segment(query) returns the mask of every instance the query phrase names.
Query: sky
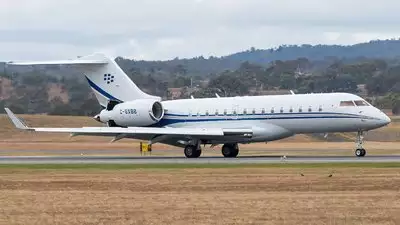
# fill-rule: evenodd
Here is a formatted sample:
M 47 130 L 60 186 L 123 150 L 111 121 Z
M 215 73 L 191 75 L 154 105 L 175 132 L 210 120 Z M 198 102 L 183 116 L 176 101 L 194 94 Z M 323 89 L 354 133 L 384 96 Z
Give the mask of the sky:
M 103 52 L 113 57 L 120 56 L 127 58 L 149 60 L 165 60 L 177 57 L 182 58 L 218 56 L 222 56 L 253 48 L 262 49 L 277 47 L 283 44 L 341 44 L 346 45 L 380 39 L 399 38 L 400 1 L 394 0 L 238 0 L 89 0 L 0 0 L 0 61 L 68 59 L 97 52 Z

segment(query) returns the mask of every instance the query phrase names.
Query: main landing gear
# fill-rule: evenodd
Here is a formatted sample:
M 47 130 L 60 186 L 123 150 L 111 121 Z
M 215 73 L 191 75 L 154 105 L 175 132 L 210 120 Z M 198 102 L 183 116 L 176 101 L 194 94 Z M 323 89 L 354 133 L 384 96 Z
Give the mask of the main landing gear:
M 221 151 L 223 156 L 227 158 L 234 158 L 238 156 L 239 150 L 238 144 L 234 143 L 236 144 L 224 144 Z M 184 153 L 187 158 L 197 158 L 201 155 L 202 151 L 199 143 L 196 145 L 190 144 L 184 148 Z
M 184 149 L 184 153 L 187 158 L 198 158 L 201 154 L 201 149 L 199 145 L 195 146 L 197 145 L 187 145 Z
M 238 153 L 239 153 L 239 149 L 238 144 L 224 144 L 221 151 L 224 157 L 229 158 L 233 158 L 237 157 Z
M 360 130 L 357 134 L 356 142 L 356 146 L 355 155 L 358 157 L 364 157 L 366 155 L 366 151 L 363 147 L 363 132 L 361 131 Z

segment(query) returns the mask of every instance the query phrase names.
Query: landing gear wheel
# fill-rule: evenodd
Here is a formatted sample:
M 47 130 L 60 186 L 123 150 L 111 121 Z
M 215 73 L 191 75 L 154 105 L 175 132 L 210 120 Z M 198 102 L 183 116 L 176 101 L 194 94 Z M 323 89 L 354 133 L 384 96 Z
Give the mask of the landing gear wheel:
M 364 157 L 366 154 L 366 150 L 364 149 L 356 149 L 355 154 L 357 157 Z
M 195 148 L 197 147 L 193 145 L 189 145 L 185 147 L 184 152 L 185 156 L 188 158 L 198 158 L 201 154 L 201 149 L 199 150 Z
M 364 132 L 360 131 L 357 133 L 356 142 L 356 146 L 355 155 L 358 157 L 362 157 L 366 155 L 366 151 L 363 147 L 363 133 Z
M 237 157 L 238 153 L 239 153 L 239 149 L 237 144 L 224 144 L 221 151 L 224 157 L 229 158 L 233 158 Z

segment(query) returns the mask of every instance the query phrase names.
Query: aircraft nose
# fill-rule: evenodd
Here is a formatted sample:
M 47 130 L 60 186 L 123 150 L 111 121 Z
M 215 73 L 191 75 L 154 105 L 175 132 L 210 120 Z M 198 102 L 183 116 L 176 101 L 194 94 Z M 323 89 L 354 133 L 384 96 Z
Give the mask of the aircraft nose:
M 382 113 L 382 115 L 380 119 L 382 123 L 383 126 L 388 125 L 391 121 L 391 119 L 384 113 Z

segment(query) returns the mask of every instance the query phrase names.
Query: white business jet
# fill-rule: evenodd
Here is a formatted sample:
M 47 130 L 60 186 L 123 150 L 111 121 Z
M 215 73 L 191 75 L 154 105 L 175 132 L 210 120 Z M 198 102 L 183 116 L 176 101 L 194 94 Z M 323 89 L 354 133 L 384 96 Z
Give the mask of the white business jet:
M 184 155 L 189 158 L 198 158 L 201 154 L 201 146 L 223 144 L 222 153 L 224 157 L 236 157 L 239 152 L 238 143 L 267 142 L 286 138 L 297 134 L 343 132 L 357 132 L 355 155 L 359 157 L 365 156 L 366 151 L 363 147 L 363 132 L 382 127 L 390 123 L 390 118 L 381 111 L 356 95 L 345 93 L 305 94 L 294 94 L 269 96 L 224 97 L 195 99 L 186 99 L 162 101 L 160 97 L 149 95 L 141 91 L 114 61 L 100 53 L 72 60 L 39 62 L 9 63 L 15 65 L 69 65 L 84 75 L 95 94 L 99 103 L 104 109 L 94 118 L 98 121 L 107 124 L 107 127 L 53 128 L 38 128 L 28 127 L 7 108 L 6 112 L 16 127 L 25 130 L 41 132 L 55 132 L 70 133 L 74 135 L 110 136 L 115 141 L 125 138 L 148 140 L 149 144 L 160 143 L 184 147 Z

